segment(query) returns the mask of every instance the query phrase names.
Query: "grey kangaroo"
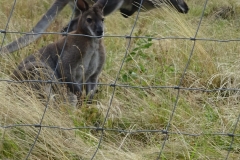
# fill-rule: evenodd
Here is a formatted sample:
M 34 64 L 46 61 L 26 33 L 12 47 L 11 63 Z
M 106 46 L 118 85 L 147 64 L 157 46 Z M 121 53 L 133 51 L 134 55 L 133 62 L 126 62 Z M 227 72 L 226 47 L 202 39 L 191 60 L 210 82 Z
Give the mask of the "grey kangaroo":
M 131 16 L 133 13 L 137 11 L 142 1 L 142 7 L 144 10 L 148 10 L 153 9 L 157 7 L 162 3 L 164 3 L 174 7 L 178 12 L 183 13 L 187 13 L 189 9 L 187 4 L 182 0 L 128 0 L 108 0 L 104 8 L 104 15 L 106 16 L 110 14 L 116 10 L 119 9 L 122 15 L 125 17 Z M 50 8 L 44 15 L 42 18 L 31 31 L 30 33 L 35 33 L 37 34 L 33 35 L 28 35 L 30 34 L 25 35 L 10 43 L 3 47 L 2 50 L 0 47 L 0 53 L 11 53 L 20 49 L 28 45 L 37 39 L 42 35 L 37 33 L 42 32 L 44 32 L 48 26 L 52 23 L 53 20 L 62 9 L 68 4 L 70 4 L 73 9 L 75 4 L 74 0 L 55 0 L 55 1 Z M 75 9 L 75 18 L 69 23 L 70 27 L 69 32 L 70 31 L 74 30 L 77 25 L 78 19 L 79 18 L 76 18 L 79 14 L 81 9 L 77 6 L 81 5 L 81 4 L 83 0 L 78 0 L 76 1 L 77 7 L 77 9 Z M 87 3 L 92 4 L 99 0 L 86 0 Z M 68 31 L 66 26 L 63 31 Z
M 18 80 L 27 80 L 37 76 L 33 74 L 39 74 L 38 69 L 43 69 L 50 74 L 54 73 L 54 77 L 59 81 L 66 82 L 74 82 L 72 83 L 67 83 L 68 90 L 78 96 L 77 97 L 79 101 L 84 87 L 82 83 L 87 83 L 85 86 L 86 93 L 89 97 L 90 103 L 95 92 L 99 74 L 101 73 L 105 60 L 105 51 L 103 43 L 102 37 L 104 33 L 104 26 L 103 22 L 104 18 L 102 10 L 103 10 L 106 0 L 99 0 L 91 7 L 84 1 L 78 6 L 82 13 L 79 17 L 78 23 L 77 27 L 75 31 L 71 32 L 73 34 L 82 34 L 80 35 L 69 35 L 65 37 L 54 43 L 50 44 L 45 47 L 41 48 L 38 52 L 29 56 L 20 63 L 17 68 L 13 73 L 12 78 Z M 67 38 L 66 45 L 64 45 L 66 38 Z M 81 36 L 83 35 L 89 35 L 87 36 Z M 41 76 L 38 77 L 41 79 Z

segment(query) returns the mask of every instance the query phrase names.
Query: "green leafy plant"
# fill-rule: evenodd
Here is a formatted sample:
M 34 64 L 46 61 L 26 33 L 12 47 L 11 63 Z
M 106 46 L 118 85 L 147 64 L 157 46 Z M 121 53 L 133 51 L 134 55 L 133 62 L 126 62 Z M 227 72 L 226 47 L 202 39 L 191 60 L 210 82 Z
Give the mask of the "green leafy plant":
M 121 77 L 123 82 L 130 82 L 136 80 L 140 75 L 141 74 L 146 72 L 147 70 L 145 66 L 144 62 L 149 59 L 148 50 L 153 45 L 152 38 L 151 39 L 149 35 L 149 38 L 145 39 L 137 39 L 135 42 L 135 46 L 127 56 L 125 62 L 127 66 L 127 72 L 124 72 Z

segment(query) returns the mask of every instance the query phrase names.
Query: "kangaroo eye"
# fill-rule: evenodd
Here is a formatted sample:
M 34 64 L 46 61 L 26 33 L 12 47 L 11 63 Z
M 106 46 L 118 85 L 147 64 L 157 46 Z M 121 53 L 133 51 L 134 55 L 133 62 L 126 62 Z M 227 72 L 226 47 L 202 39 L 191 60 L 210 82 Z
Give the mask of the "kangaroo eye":
M 102 18 L 102 22 L 104 22 L 104 20 L 106 19 Z
M 90 23 L 92 22 L 92 19 L 91 18 L 87 18 L 87 22 Z

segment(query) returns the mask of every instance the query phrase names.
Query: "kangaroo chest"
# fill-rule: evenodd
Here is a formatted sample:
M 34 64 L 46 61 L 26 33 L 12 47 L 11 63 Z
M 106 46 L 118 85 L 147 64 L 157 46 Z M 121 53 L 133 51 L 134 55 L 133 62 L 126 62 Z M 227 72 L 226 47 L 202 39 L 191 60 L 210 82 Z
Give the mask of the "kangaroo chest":
M 99 48 L 99 44 L 98 43 L 96 44 L 91 44 L 86 50 L 82 56 L 82 58 L 80 58 L 76 66 L 75 71 L 75 81 L 78 82 L 83 82 L 88 80 L 90 76 L 91 76 L 97 72 L 100 64 L 99 62 L 100 56 Z

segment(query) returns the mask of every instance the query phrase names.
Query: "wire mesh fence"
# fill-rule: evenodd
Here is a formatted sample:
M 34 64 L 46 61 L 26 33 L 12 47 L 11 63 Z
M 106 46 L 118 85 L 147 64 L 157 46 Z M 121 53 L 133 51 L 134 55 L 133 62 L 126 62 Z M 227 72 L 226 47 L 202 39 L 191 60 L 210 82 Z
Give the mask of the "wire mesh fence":
M 239 92 L 240 89 L 236 88 L 221 87 L 217 88 L 210 89 L 202 87 L 203 88 L 185 87 L 183 85 L 183 81 L 186 76 L 190 64 L 196 47 L 196 42 L 201 41 L 206 41 L 222 43 L 226 43 L 235 42 L 240 43 L 240 39 L 222 39 L 200 38 L 196 37 L 201 29 L 202 21 L 204 17 L 209 0 L 206 0 L 203 6 L 202 5 L 201 15 L 199 18 L 198 25 L 193 36 L 194 37 L 178 37 L 174 36 L 170 37 L 160 37 L 162 38 L 151 36 L 134 36 L 133 32 L 139 19 L 140 13 L 140 8 L 135 15 L 135 19 L 130 32 L 128 35 L 105 35 L 104 38 L 121 38 L 126 39 L 125 52 L 113 82 L 111 83 L 97 83 L 98 86 L 108 86 L 112 89 L 108 104 L 105 104 L 108 106 L 106 110 L 105 116 L 101 124 L 102 125 L 91 127 L 93 126 L 81 126 L 69 127 L 45 125 L 43 123 L 45 116 L 49 109 L 49 105 L 51 96 L 50 92 L 48 96 L 45 105 L 45 109 L 41 114 L 41 118 L 38 124 L 10 124 L 6 125 L 3 123 L 0 124 L 0 128 L 5 130 L 18 127 L 33 127 L 37 129 L 34 141 L 29 148 L 28 154 L 26 155 L 26 159 L 29 159 L 34 148 L 37 144 L 43 128 L 58 130 L 94 130 L 100 133 L 96 147 L 94 152 L 91 156 L 91 159 L 94 159 L 99 152 L 104 139 L 104 135 L 109 132 L 119 133 L 123 133 L 132 135 L 140 133 L 157 133 L 163 135 L 164 138 L 158 140 L 162 143 L 159 147 L 159 151 L 156 159 L 164 159 L 164 150 L 169 139 L 173 135 L 178 135 L 194 137 L 209 136 L 222 136 L 229 137 L 230 141 L 225 157 L 225 159 L 229 159 L 229 155 L 233 152 L 232 148 L 236 138 L 240 138 L 240 133 L 237 132 L 237 128 L 239 125 L 240 113 L 237 113 L 238 115 L 234 120 L 233 126 L 233 130 L 226 130 L 226 132 L 218 132 L 208 133 L 203 131 L 199 133 L 194 133 L 178 130 L 180 131 L 171 131 L 171 127 L 173 119 L 176 114 L 175 113 L 178 107 L 181 91 L 188 91 L 192 92 L 196 91 L 209 93 L 209 92 L 213 93 L 221 91 L 232 91 Z M 133 39 L 149 39 L 154 40 L 162 40 L 169 39 L 191 41 L 192 43 L 191 49 L 188 54 L 187 61 L 181 75 L 177 85 L 175 86 L 147 85 L 149 86 L 135 86 L 131 84 L 119 84 L 118 81 L 124 65 L 129 54 L 131 45 Z M 162 89 L 160 90 L 169 89 L 174 90 L 176 93 L 173 104 L 172 109 L 166 124 L 163 129 L 137 129 L 127 130 L 119 128 L 106 128 L 107 119 L 109 118 L 109 113 L 113 106 L 113 101 L 116 96 L 116 90 L 119 88 L 125 88 L 146 90 L 149 89 Z M 23 32 L 9 31 L 8 26 L 16 4 L 18 0 L 15 0 L 12 6 L 10 14 L 6 23 L 6 28 L 0 29 L 0 33 L 4 36 L 1 42 L 1 49 L 4 45 L 4 43 L 6 34 L 18 33 L 19 34 L 27 34 L 31 35 L 38 34 L 58 34 L 67 36 L 74 35 L 70 33 L 50 32 L 33 33 Z M 15 83 L 21 83 L 28 82 L 35 83 L 39 82 L 51 84 L 49 85 L 52 86 L 52 84 L 66 84 L 71 82 L 61 82 L 50 79 L 47 81 L 32 80 L 20 81 L 15 81 L 7 79 L 0 79 L 0 82 Z M 141 6 L 144 0 L 141 0 L 140 4 Z M 71 17 L 73 20 L 74 11 Z M 75 36 L 81 36 L 80 34 Z M 62 51 L 61 55 L 64 53 Z M 62 50 L 64 50 L 64 46 Z M 239 112 L 239 110 L 235 111 Z

